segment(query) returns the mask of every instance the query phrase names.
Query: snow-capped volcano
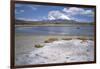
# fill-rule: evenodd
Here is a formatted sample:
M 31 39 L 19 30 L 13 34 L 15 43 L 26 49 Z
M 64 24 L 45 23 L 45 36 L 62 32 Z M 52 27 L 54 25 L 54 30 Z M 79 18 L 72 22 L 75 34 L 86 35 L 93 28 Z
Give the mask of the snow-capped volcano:
M 48 15 L 48 20 L 55 20 L 59 19 L 66 20 L 71 20 L 67 15 L 59 11 L 50 11 Z

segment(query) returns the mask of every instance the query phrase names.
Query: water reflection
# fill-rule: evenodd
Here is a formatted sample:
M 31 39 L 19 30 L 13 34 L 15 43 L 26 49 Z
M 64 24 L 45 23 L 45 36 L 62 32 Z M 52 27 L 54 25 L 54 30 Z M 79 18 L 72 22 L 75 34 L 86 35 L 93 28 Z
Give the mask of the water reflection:
M 78 27 L 59 27 L 61 26 L 57 27 L 46 27 L 40 26 L 42 27 L 16 27 L 15 30 L 16 33 L 19 33 L 24 34 L 22 33 L 26 34 L 30 34 L 39 35 L 37 34 L 42 35 L 90 35 L 88 36 L 93 35 L 94 30 L 93 26 L 85 26 L 77 28 Z

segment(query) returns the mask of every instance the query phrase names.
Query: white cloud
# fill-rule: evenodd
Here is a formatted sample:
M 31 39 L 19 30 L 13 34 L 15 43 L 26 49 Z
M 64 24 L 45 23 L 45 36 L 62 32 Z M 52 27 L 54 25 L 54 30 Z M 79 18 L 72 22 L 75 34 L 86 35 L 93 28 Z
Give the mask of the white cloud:
M 65 8 L 62 10 L 66 13 L 70 15 L 75 15 L 80 14 L 85 11 L 83 8 L 72 7 L 70 8 Z
M 17 4 L 15 5 L 16 9 L 18 7 L 28 7 L 32 9 L 32 10 L 36 10 L 37 9 L 35 4 L 35 6 L 33 5 L 32 5 L 26 4 L 28 5 L 21 4 Z
M 25 10 L 18 10 L 20 11 L 16 10 L 15 9 L 15 14 L 19 14 L 25 12 Z
M 25 12 L 23 11 L 25 10 L 20 10 L 21 13 Z
M 20 14 L 21 12 L 21 14 L 26 11 L 27 10 L 25 10 L 21 7 L 27 7 L 32 10 L 34 11 L 38 9 L 32 5 L 28 5 L 16 4 L 15 7 L 16 7 L 15 12 L 15 14 Z M 16 8 L 22 8 L 20 10 Z
M 17 18 L 17 20 L 21 20 L 30 21 L 40 21 L 38 19 L 26 18 Z
M 33 10 L 37 10 L 37 8 L 33 6 L 29 5 L 27 7 L 31 8 Z
M 81 13 L 81 14 L 86 15 L 93 16 L 94 14 L 95 13 L 91 10 L 86 10 L 86 11 Z
M 61 19 L 65 19 L 70 20 L 70 18 L 65 14 L 60 11 L 56 10 L 57 11 L 50 11 L 48 14 L 48 19 L 50 20 Z
M 90 17 L 90 18 L 94 16 L 94 14 L 93 10 L 81 8 L 73 7 L 69 7 L 71 8 L 64 8 L 62 11 L 69 16 L 72 20 L 79 21 L 85 21 L 85 18 L 77 18 L 75 17 L 82 15 L 80 16 Z
M 93 11 L 91 10 L 86 10 L 82 8 L 72 7 L 68 8 L 64 8 L 63 11 L 64 12 L 71 16 L 72 15 L 79 15 L 77 14 L 83 15 L 87 15 L 87 16 L 89 15 L 93 15 Z
M 48 19 L 45 15 L 44 17 L 43 15 L 42 20 L 47 20 Z

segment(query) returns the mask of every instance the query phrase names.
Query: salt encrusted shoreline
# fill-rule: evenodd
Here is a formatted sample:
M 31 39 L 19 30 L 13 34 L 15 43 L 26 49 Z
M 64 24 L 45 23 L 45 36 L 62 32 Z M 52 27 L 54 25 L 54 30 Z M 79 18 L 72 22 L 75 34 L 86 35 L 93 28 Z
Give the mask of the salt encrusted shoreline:
M 59 40 L 48 43 L 42 43 L 40 44 L 44 46 L 41 48 L 35 48 L 33 45 L 33 50 L 32 50 L 29 52 L 21 54 L 16 56 L 16 61 L 15 59 L 16 65 L 22 65 L 37 64 L 42 64 L 57 63 L 65 63 L 74 62 L 89 61 L 93 61 L 94 59 L 94 41 L 92 40 L 87 39 L 87 40 L 83 42 L 83 40 L 78 39 L 74 38 L 70 40 Z

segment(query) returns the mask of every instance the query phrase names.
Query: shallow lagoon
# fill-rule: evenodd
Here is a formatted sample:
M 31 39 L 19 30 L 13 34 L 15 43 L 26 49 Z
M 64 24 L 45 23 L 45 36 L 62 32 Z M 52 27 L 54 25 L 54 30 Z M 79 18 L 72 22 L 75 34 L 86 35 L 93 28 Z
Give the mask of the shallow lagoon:
M 27 34 L 32 35 L 30 34 L 35 35 L 71 35 L 75 36 L 79 35 L 83 36 L 81 35 L 86 36 L 93 36 L 94 29 L 93 26 L 83 26 L 77 27 L 73 26 L 67 27 L 63 26 L 65 27 L 60 26 L 56 27 L 44 26 L 42 26 L 38 27 L 40 26 L 32 27 L 25 27 L 21 26 L 23 27 L 16 27 L 15 30 L 16 33 Z

